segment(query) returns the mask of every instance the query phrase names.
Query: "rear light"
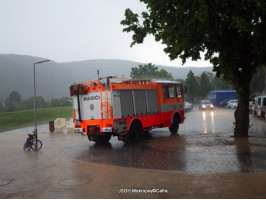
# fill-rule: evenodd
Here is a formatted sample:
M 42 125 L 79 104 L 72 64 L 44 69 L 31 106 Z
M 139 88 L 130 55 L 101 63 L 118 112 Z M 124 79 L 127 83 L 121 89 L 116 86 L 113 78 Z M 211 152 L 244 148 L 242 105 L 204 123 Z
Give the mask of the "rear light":
M 75 125 L 75 128 L 80 128 L 82 126 L 79 125 Z

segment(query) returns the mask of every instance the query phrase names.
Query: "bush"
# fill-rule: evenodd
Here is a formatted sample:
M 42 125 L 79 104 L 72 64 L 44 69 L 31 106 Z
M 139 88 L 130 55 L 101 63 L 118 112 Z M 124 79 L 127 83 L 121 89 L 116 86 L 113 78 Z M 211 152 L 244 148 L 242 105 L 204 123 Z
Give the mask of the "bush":
M 46 102 L 42 96 L 37 96 L 36 99 L 36 108 L 46 108 L 48 103 Z M 33 109 L 34 107 L 34 97 L 30 97 L 32 98 L 26 99 L 27 100 L 23 101 L 23 105 L 24 109 Z
M 51 100 L 48 106 L 51 107 L 61 107 L 70 106 L 73 104 L 68 100 L 62 100 L 54 98 L 54 99 Z

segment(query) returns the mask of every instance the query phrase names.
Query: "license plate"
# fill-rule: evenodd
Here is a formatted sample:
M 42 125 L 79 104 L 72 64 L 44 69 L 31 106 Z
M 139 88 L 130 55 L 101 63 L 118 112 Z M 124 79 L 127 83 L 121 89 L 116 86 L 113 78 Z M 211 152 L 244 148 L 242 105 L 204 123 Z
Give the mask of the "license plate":
M 82 133 L 83 132 L 83 128 L 75 128 L 75 132 L 81 133 L 80 132 Z
M 102 128 L 102 132 L 112 132 L 112 128 Z

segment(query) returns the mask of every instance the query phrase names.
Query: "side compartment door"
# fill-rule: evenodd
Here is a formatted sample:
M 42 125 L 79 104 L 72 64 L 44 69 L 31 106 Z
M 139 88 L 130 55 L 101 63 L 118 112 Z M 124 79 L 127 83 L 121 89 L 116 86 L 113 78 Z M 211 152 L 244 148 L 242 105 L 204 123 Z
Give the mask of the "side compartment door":
M 121 118 L 122 118 L 121 107 L 120 98 L 120 94 L 119 90 L 112 90 L 112 99 L 113 113 L 113 117 L 114 119 Z
M 146 89 L 145 91 L 146 95 L 147 109 L 148 114 L 158 113 L 159 111 L 158 99 L 157 90 L 155 89 Z

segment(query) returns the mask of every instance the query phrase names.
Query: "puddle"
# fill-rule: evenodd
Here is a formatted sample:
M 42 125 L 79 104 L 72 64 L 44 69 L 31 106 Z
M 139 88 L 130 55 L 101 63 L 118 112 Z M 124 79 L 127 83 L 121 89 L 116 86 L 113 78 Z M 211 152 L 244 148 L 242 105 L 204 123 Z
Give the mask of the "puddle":
M 87 178 L 86 179 L 84 178 L 67 178 L 63 180 L 58 183 L 59 185 L 64 186 L 78 186 L 88 184 L 92 181 L 91 180 Z
M 12 184 L 12 180 L 4 179 L 0 179 L 0 187 L 2 187 L 10 184 L 11 182 Z

